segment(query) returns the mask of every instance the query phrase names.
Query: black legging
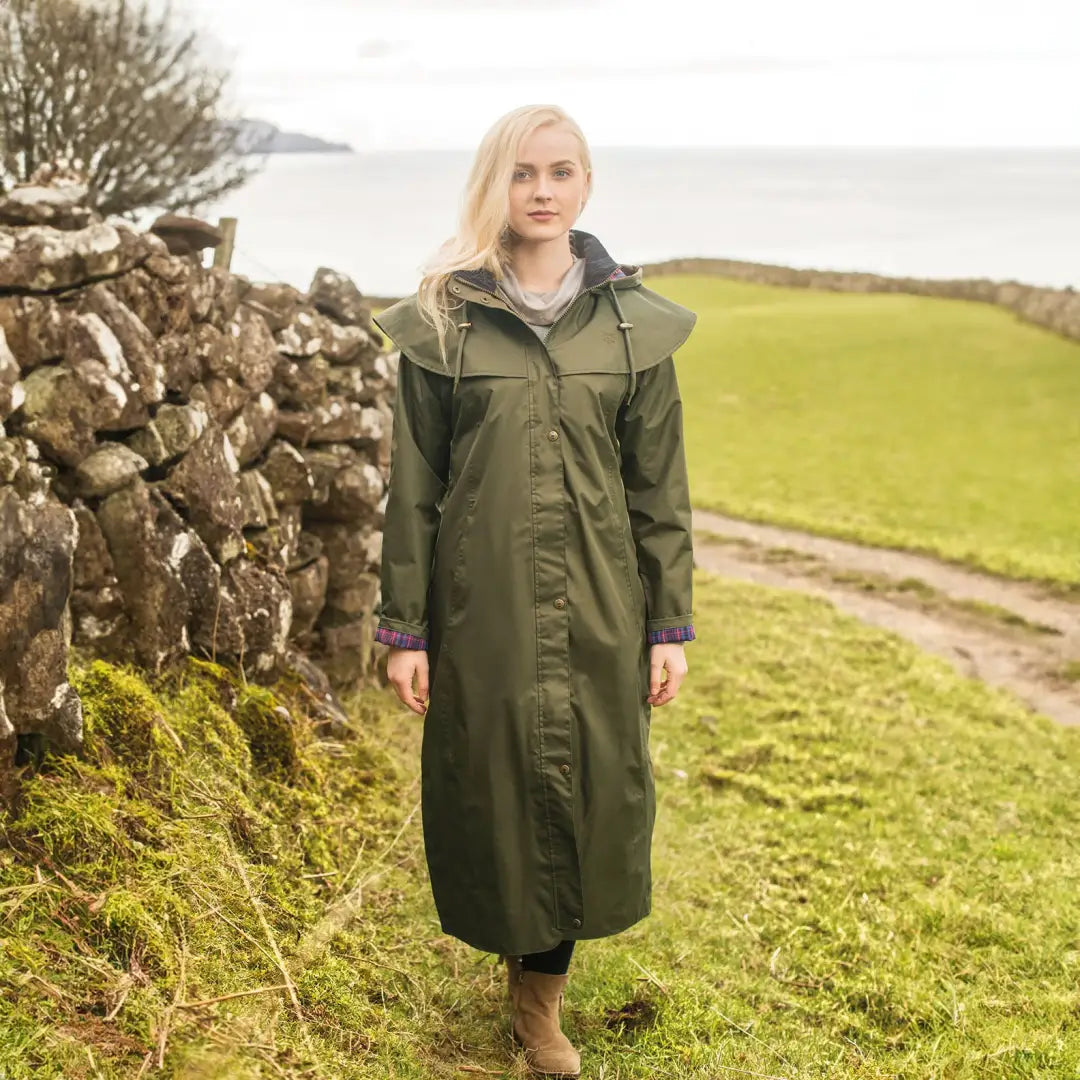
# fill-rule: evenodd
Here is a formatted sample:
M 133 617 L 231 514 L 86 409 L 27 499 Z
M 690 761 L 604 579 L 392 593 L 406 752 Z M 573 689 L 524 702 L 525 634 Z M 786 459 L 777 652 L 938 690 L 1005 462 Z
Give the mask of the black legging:
M 553 975 L 560 975 L 567 974 L 575 944 L 575 940 L 565 940 L 548 951 L 522 955 L 521 960 L 523 969 Z

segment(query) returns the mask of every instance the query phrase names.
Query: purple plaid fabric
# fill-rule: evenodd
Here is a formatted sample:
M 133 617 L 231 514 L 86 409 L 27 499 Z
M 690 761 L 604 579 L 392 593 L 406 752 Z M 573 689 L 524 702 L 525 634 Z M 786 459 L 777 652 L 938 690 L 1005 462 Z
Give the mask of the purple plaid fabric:
M 647 632 L 648 644 L 670 643 L 695 640 L 696 636 L 693 625 L 689 624 L 684 626 L 680 626 L 651 631 Z
M 376 641 L 392 646 L 411 649 L 427 649 L 427 640 L 422 637 L 377 626 L 374 637 Z

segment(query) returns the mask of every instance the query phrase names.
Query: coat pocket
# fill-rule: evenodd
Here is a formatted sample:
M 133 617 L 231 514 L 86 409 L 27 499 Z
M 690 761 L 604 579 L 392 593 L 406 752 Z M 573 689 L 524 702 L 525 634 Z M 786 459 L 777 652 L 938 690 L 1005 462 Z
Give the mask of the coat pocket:
M 637 599 L 633 586 L 628 553 L 628 524 L 626 507 L 620 480 L 615 474 L 614 463 L 609 461 L 606 467 L 606 478 L 607 492 L 617 536 L 618 557 L 622 565 L 626 594 L 632 608 L 637 608 Z

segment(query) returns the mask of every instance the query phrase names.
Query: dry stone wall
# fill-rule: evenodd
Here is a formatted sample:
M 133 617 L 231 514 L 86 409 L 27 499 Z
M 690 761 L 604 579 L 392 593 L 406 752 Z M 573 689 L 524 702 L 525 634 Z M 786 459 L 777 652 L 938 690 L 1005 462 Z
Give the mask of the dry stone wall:
M 677 273 L 714 275 L 762 284 L 846 292 L 894 292 L 991 303 L 1011 310 L 1024 320 L 1043 327 L 1073 340 L 1080 340 L 1080 293 L 1071 288 L 1055 289 L 1029 285 L 1014 281 L 999 282 L 988 279 L 928 279 L 886 276 L 871 273 L 798 269 L 777 265 L 727 259 L 686 258 L 648 264 L 643 267 L 646 276 Z
M 81 738 L 81 706 L 65 675 L 70 646 L 159 672 L 190 652 L 241 666 L 248 678 L 268 682 L 292 668 L 306 678 L 329 710 L 334 688 L 353 684 L 371 672 L 385 493 L 389 472 L 396 354 L 385 353 L 362 294 L 348 277 L 320 268 L 306 294 L 288 285 L 256 283 L 218 268 L 203 269 L 200 250 L 220 239 L 205 222 L 168 215 L 147 232 L 97 218 L 79 203 L 86 190 L 73 181 L 16 188 L 0 201 L 0 767 L 13 761 L 20 735 L 36 734 L 62 751 L 77 748 Z

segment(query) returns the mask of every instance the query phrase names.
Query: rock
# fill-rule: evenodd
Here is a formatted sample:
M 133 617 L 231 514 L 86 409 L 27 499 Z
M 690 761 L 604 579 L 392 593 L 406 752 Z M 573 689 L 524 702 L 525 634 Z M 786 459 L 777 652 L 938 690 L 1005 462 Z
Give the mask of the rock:
M 202 272 L 211 290 L 211 303 L 206 319 L 219 329 L 224 329 L 236 314 L 243 294 L 247 286 L 243 278 L 221 267 L 213 267 Z
M 312 475 L 303 454 L 284 440 L 276 439 L 270 445 L 259 470 L 269 483 L 276 504 L 280 506 L 297 506 L 311 499 L 315 489 Z
M 323 350 L 324 342 L 330 342 L 335 324 L 321 314 L 307 310 L 299 310 L 288 325 L 274 335 L 278 350 L 285 355 L 296 358 L 305 358 L 313 356 Z
M 47 292 L 84 284 L 98 278 L 124 274 L 146 258 L 147 248 L 137 235 L 104 223 L 95 223 L 74 231 L 64 231 L 45 225 L 30 226 L 9 231 L 0 230 L 0 289 L 11 288 L 35 292 Z
M 129 655 L 130 628 L 123 595 L 118 584 L 114 581 L 110 584 L 89 589 L 76 588 L 69 599 L 72 622 L 72 642 L 80 648 L 104 658 L 117 658 Z
M 355 730 L 340 701 L 334 693 L 327 674 L 296 648 L 290 647 L 286 651 L 283 661 L 284 668 L 307 686 L 309 693 L 309 702 L 316 714 L 318 721 L 315 725 L 320 735 L 339 738 Z
M 109 496 L 97 511 L 97 520 L 108 546 L 122 594 L 129 631 L 126 647 L 135 662 L 154 673 L 177 661 L 188 651 L 190 643 L 187 625 L 190 612 L 187 596 L 176 559 L 171 559 L 171 535 L 183 527 L 174 511 L 158 493 L 140 481 Z
M 290 324 L 304 302 L 304 295 L 293 286 L 283 283 L 254 283 L 244 293 L 242 303 L 264 318 L 270 331 L 275 334 Z
M 319 353 L 310 358 L 298 360 L 283 355 L 279 357 L 275 366 L 274 377 L 270 389 L 279 406 L 297 410 L 307 410 L 324 403 L 327 396 L 328 378 L 332 369 L 328 361 Z
M 215 648 L 217 659 L 238 662 L 249 677 L 269 680 L 278 672 L 285 653 L 292 616 L 292 598 L 288 587 L 277 574 L 241 559 L 233 562 L 222 571 Z M 203 635 L 197 635 L 195 644 L 209 654 L 210 644 Z
M 294 555 L 288 566 L 289 571 L 302 569 L 322 556 L 324 551 L 324 546 L 321 538 L 313 533 L 305 530 L 301 530 L 298 537 Z
M 379 576 L 371 572 L 358 575 L 348 585 L 326 590 L 325 609 L 328 615 L 334 617 L 343 622 L 355 619 L 369 617 L 373 614 L 380 590 Z
M 106 283 L 106 287 L 127 307 L 134 313 L 156 339 L 171 333 L 191 333 L 192 321 L 188 295 L 184 290 L 175 288 L 164 279 L 140 266 Z
M 227 563 L 244 552 L 244 543 L 242 535 L 243 513 L 239 490 L 239 466 L 228 438 L 218 425 L 211 421 L 187 453 L 159 485 L 160 490 L 183 509 L 191 526 L 220 563 Z
M 131 400 L 125 387 L 108 373 L 102 363 L 88 359 L 67 364 L 33 369 L 24 380 L 25 400 L 22 406 L 21 433 L 37 441 L 45 453 L 60 464 L 74 467 L 97 447 L 95 432 L 121 429 L 132 411 Z
M 128 623 L 124 600 L 118 584 L 111 555 L 95 514 L 78 499 L 73 507 L 78 529 L 78 541 L 74 557 L 74 578 L 70 604 L 72 619 L 72 640 L 74 644 L 106 657 L 124 655 L 127 651 Z
M 356 285 L 348 276 L 325 267 L 316 269 L 308 294 L 308 301 L 320 312 L 340 323 L 368 328 L 370 324 L 370 309 Z
M 349 587 L 362 573 L 378 573 L 381 556 L 382 533 L 368 525 L 358 526 L 314 521 L 306 524 L 306 530 L 319 538 L 330 563 L 329 572 L 329 588 L 333 591 L 339 591 Z
M 231 443 L 241 466 L 249 464 L 261 455 L 274 435 L 277 427 L 278 409 L 272 397 L 264 392 L 248 402 L 229 425 L 227 431 Z
M 149 227 L 152 232 L 163 239 L 171 254 L 182 256 L 219 246 L 224 238 L 220 229 L 199 218 L 172 213 L 165 213 L 158 217 Z
M 78 532 L 73 564 L 74 568 L 73 585 L 76 589 L 96 590 L 116 583 L 115 567 L 106 542 L 95 514 L 81 500 L 77 500 L 72 508 Z
M 207 429 L 210 423 L 210 417 L 205 405 L 198 401 L 187 405 L 164 404 L 159 407 L 154 418 L 147 426 L 136 432 L 128 440 L 128 446 L 151 465 L 160 465 L 171 461 L 188 452 Z
M 60 307 L 52 297 L 22 296 L 0 296 L 0 328 L 6 337 L 7 343 L 24 374 L 36 367 L 62 359 L 66 338 Z
M 249 308 L 240 306 L 225 328 L 225 335 L 233 337 L 235 344 L 232 353 L 235 359 L 236 370 L 226 374 L 232 374 L 245 386 L 254 393 L 259 393 L 267 389 L 273 379 L 275 366 L 279 356 L 273 336 L 268 327 L 265 319 Z
M 303 639 L 311 632 L 323 608 L 326 596 L 329 570 L 329 563 L 325 556 L 321 556 L 303 568 L 289 573 L 288 578 L 292 598 L 293 612 L 290 635 L 292 640 Z
M 21 227 L 39 225 L 45 225 L 64 230 L 77 230 L 85 228 L 94 220 L 94 214 L 85 204 L 89 190 L 85 182 L 60 185 L 40 184 L 27 182 L 17 185 L 0 198 L 0 225 Z
M 384 436 L 384 414 L 377 407 L 365 406 L 336 397 L 328 400 L 326 404 L 304 412 L 283 409 L 279 413 L 277 433 L 300 447 L 312 443 L 339 442 L 377 442 Z
M 140 395 L 140 387 L 133 376 L 119 341 L 102 319 L 94 313 L 79 314 L 71 313 L 65 316 L 65 354 L 69 365 L 84 361 L 98 362 L 124 390 L 125 404 L 120 414 L 105 430 L 126 430 L 145 424 L 150 416 Z
M 156 343 L 158 361 L 163 372 L 166 391 L 184 396 L 192 393 L 203 374 L 202 365 L 193 335 L 185 333 L 168 333 L 159 338 Z
M 363 459 L 357 451 L 348 446 L 332 445 L 325 448 L 308 448 L 302 452 L 313 477 L 314 489 L 310 502 L 309 513 L 312 518 L 346 522 L 365 520 L 375 522 L 376 507 L 383 495 L 385 485 L 382 474 L 376 466 Z
M 330 621 L 324 616 L 317 629 L 318 642 L 315 658 L 335 687 L 342 689 L 352 688 L 363 681 L 371 670 L 374 635 L 372 620 L 363 619 L 344 622 Z
M 79 311 L 99 317 L 119 343 L 126 365 L 138 387 L 138 393 L 144 403 L 151 405 L 162 401 L 167 391 L 165 366 L 159 354 L 155 340 L 148 329 L 133 312 L 117 299 L 113 292 L 100 283 L 80 293 Z
M 166 251 L 149 256 L 142 265 L 148 273 L 171 286 L 173 291 L 184 296 L 188 294 L 190 281 L 196 271 L 192 261 L 184 257 L 173 255 Z
M 6 419 L 21 406 L 25 398 L 25 391 L 20 381 L 20 367 L 15 357 L 7 345 L 6 336 L 2 328 L 0 328 L 0 422 Z
M 373 405 L 391 389 L 385 362 L 382 357 L 378 357 L 383 375 L 369 373 L 370 365 L 344 365 L 331 367 L 327 373 L 325 385 L 327 393 L 343 397 L 362 404 Z
M 359 363 L 365 355 L 378 351 L 378 344 L 368 332 L 357 326 L 340 326 L 335 323 L 329 323 L 320 352 L 332 363 L 337 364 Z
M 392 459 L 393 437 L 393 407 L 385 400 L 378 400 L 374 406 L 381 419 L 382 431 L 377 443 L 375 450 L 376 463 L 384 470 L 384 475 L 388 477 Z
M 35 504 L 42 502 L 50 488 L 54 470 L 41 461 L 37 444 L 31 440 L 23 438 L 0 437 L 0 485 L 7 485 L 21 498 Z
M 191 400 L 203 403 L 208 411 L 210 416 L 223 427 L 227 427 L 248 402 L 251 396 L 250 391 L 230 377 L 208 376 L 201 382 L 192 387 L 190 393 Z
M 240 473 L 239 480 L 240 497 L 243 510 L 243 525 L 245 529 L 253 528 L 264 529 L 278 520 L 277 509 L 269 483 L 257 470 L 245 470 Z
M 23 500 L 11 487 L 0 488 L 0 688 L 7 725 L 16 733 L 42 733 L 50 747 L 61 753 L 76 751 L 82 739 L 82 713 L 78 697 L 66 681 L 69 630 L 68 599 L 72 585 L 72 563 L 76 540 L 76 524 L 73 512 L 52 499 L 34 503 Z
M 85 458 L 75 469 L 75 491 L 85 498 L 100 498 L 108 495 L 132 482 L 148 465 L 147 459 L 120 443 L 109 443 Z
M 248 530 L 245 534 L 248 544 L 256 559 L 270 568 L 285 571 L 292 565 L 297 553 L 302 523 L 301 509 L 297 506 L 288 506 L 277 509 L 277 521 L 265 528 Z

